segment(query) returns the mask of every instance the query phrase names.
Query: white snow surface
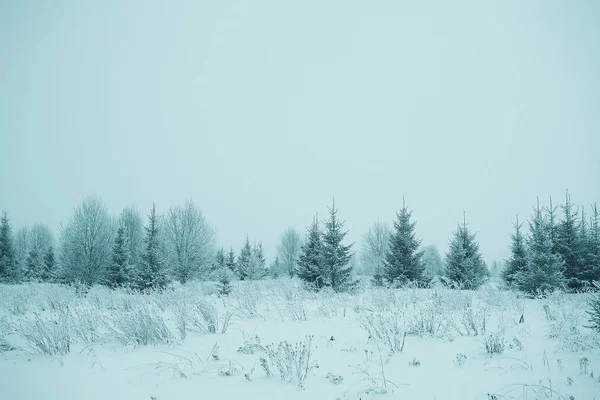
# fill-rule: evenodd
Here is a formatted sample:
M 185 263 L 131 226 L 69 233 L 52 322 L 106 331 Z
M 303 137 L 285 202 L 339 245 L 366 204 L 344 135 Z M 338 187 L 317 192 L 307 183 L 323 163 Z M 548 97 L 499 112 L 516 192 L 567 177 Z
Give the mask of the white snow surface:
M 255 282 L 236 282 L 229 297 L 217 297 L 212 283 L 195 283 L 171 288 L 161 294 L 144 295 L 98 287 L 83 295 L 68 287 L 46 284 L 0 286 L 0 400 L 42 399 L 46 400 L 117 399 L 137 400 L 262 399 L 420 399 L 437 400 L 566 399 L 585 400 L 600 399 L 600 338 L 587 327 L 587 294 L 553 293 L 538 299 L 525 299 L 513 292 L 489 287 L 473 292 L 445 289 L 393 289 L 364 288 L 355 295 L 304 291 L 296 280 L 278 280 Z M 293 345 L 304 340 L 312 335 L 310 367 L 303 387 L 281 379 L 278 369 L 261 347 L 286 341 Z M 165 322 L 165 342 L 141 346 L 122 329 L 141 314 Z M 51 331 L 69 338 L 68 354 L 41 354 L 26 336 L 43 336 Z M 232 316 L 225 333 L 202 333 L 194 323 L 200 315 L 198 303 L 223 319 L 230 312 Z M 389 346 L 362 327 L 370 321 L 383 321 L 378 328 L 387 329 L 403 348 L 391 353 Z M 506 343 L 502 354 L 487 354 L 484 341 L 494 334 Z M 273 376 L 268 377 L 261 364 L 261 357 L 268 361 Z M 257 351 L 247 355 L 237 350 L 252 344 Z M 478 334 L 468 329 L 471 320 Z M 182 334 L 181 323 L 185 321 L 185 339 Z

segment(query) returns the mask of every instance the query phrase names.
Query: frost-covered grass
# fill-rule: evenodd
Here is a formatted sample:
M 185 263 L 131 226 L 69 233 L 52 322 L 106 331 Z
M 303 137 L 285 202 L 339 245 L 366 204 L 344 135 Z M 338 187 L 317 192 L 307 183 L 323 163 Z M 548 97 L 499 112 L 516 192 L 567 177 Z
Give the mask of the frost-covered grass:
M 475 292 L 453 290 L 442 287 L 430 289 L 399 289 L 365 288 L 354 294 L 305 291 L 297 280 L 235 282 L 230 296 L 219 297 L 212 282 L 198 282 L 173 286 L 161 293 L 148 294 L 94 287 L 85 293 L 72 287 L 46 284 L 0 285 L 0 386 L 8 398 L 76 399 L 80 398 L 147 399 L 181 399 L 218 396 L 226 400 L 242 398 L 353 399 L 373 395 L 392 398 L 437 399 L 571 399 L 600 399 L 600 354 L 600 337 L 588 328 L 586 294 L 551 293 L 537 299 L 526 299 L 515 293 L 487 287 Z

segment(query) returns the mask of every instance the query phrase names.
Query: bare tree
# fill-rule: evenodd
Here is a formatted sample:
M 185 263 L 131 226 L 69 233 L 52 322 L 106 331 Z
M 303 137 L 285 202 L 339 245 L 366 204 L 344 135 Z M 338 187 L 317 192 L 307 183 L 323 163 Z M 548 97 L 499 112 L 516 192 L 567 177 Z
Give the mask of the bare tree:
M 277 273 L 285 273 L 291 277 L 297 274 L 298 260 L 301 253 L 302 239 L 299 233 L 294 229 L 290 228 L 281 235 L 280 243 L 277 248 L 278 268 L 282 269 Z
M 30 231 L 28 227 L 22 227 L 16 232 L 14 241 L 15 259 L 15 263 L 17 276 L 15 278 L 19 281 L 25 273 L 26 269 L 27 256 L 31 245 L 31 238 Z
M 378 221 L 373 223 L 363 237 L 363 242 L 361 254 L 361 257 L 363 272 L 369 275 L 378 276 L 382 276 L 383 272 L 384 264 L 387 253 L 389 247 L 390 231 L 389 227 L 383 222 Z
M 430 278 L 443 275 L 443 263 L 439 251 L 435 245 L 431 245 L 423 247 L 423 253 L 422 260 L 425 265 L 425 275 Z
M 60 263 L 65 280 L 72 282 L 80 282 L 90 286 L 103 280 L 105 270 L 110 262 L 112 249 L 113 231 L 113 222 L 102 200 L 98 197 L 93 196 L 85 199 L 81 205 L 75 209 L 75 214 L 62 230 L 60 244 Z
M 165 230 L 174 275 L 182 284 L 196 277 L 209 270 L 215 250 L 216 232 L 206 221 L 202 213 L 191 200 L 187 200 L 183 206 L 171 208 L 165 222 Z

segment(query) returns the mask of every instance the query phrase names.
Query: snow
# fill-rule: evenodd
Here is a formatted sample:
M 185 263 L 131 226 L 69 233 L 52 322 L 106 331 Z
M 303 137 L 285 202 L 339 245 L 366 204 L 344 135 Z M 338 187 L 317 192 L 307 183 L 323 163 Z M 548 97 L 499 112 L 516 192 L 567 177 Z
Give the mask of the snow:
M 17 349 L 0 353 L 0 398 L 60 400 L 103 399 L 185 400 L 209 398 L 229 399 L 404 399 L 467 400 L 560 398 L 582 400 L 600 399 L 600 367 L 599 339 L 586 328 L 586 295 L 556 293 L 540 299 L 522 299 L 514 293 L 487 287 L 477 292 L 462 292 L 443 289 L 364 290 L 355 295 L 305 292 L 292 280 L 234 283 L 234 292 L 223 300 L 211 293 L 211 284 L 191 283 L 160 295 L 144 296 L 94 287 L 85 297 L 76 296 L 74 290 L 48 285 L 0 286 L 0 336 Z M 68 304 L 71 309 L 69 327 L 75 327 L 84 309 L 99 319 L 97 343 L 85 343 L 74 335 L 68 355 L 47 355 L 33 352 L 21 332 L 38 313 L 48 325 L 53 317 L 52 304 Z M 246 355 L 237 351 L 246 343 L 278 344 L 284 340 L 292 344 L 305 340 L 307 335 L 313 336 L 311 358 L 319 366 L 310 370 L 304 387 L 282 381 L 275 365 L 271 364 L 272 376 L 267 378 L 259 359 L 269 357 L 262 351 Z M 116 318 L 124 318 L 129 309 L 142 306 L 156 308 L 177 339 L 175 343 L 150 346 L 123 345 L 115 331 L 110 329 Z M 186 337 L 182 340 L 176 328 L 176 310 L 182 306 L 190 306 L 202 301 L 217 305 L 221 317 L 228 311 L 234 315 L 225 334 L 200 334 L 188 324 Z M 384 316 L 400 315 L 401 329 L 407 331 L 403 351 L 389 355 L 386 343 L 370 340 L 360 321 L 373 313 Z M 467 336 L 463 320 L 467 308 L 488 319 L 474 318 L 476 325 L 485 320 L 486 332 Z M 504 354 L 488 355 L 484 347 L 484 339 L 497 332 L 506 342 Z M 436 321 L 435 334 L 415 331 L 419 321 Z M 333 383 L 327 375 L 344 377 L 340 383 Z M 385 375 L 387 394 L 376 393 L 383 391 L 382 368 Z M 467 357 L 461 366 L 456 360 L 460 353 Z

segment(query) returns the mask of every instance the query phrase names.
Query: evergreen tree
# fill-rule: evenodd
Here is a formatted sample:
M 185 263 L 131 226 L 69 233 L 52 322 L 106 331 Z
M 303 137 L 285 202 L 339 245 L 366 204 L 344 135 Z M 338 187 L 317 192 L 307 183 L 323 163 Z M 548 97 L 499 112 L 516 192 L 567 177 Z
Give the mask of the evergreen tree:
M 53 247 L 51 245 L 47 250 L 44 256 L 44 266 L 42 276 L 42 281 L 48 281 L 52 282 L 57 280 L 58 276 L 57 275 L 55 259 Z
M 129 283 L 129 273 L 130 269 L 129 254 L 129 246 L 126 239 L 126 233 L 122 223 L 118 229 L 113 248 L 113 251 L 111 263 L 106 272 L 105 283 L 110 287 L 115 288 L 125 286 Z
M 568 191 L 565 196 L 565 204 L 561 207 L 563 211 L 563 218 L 557 229 L 556 248 L 564 264 L 564 275 L 567 281 L 568 288 L 575 289 L 581 287 L 580 277 L 582 270 L 580 262 L 581 245 L 579 239 L 579 232 L 578 213 L 571 201 Z
M 557 216 L 557 211 L 558 207 L 553 205 L 552 198 L 551 196 L 549 202 L 549 207 L 545 209 L 545 211 L 547 218 L 545 224 L 548 231 L 550 241 L 552 245 L 553 252 L 556 254 L 559 254 L 558 247 L 558 230 L 559 222 Z
M 28 252 L 26 260 L 25 267 L 25 278 L 30 281 L 38 282 L 42 280 L 43 266 L 43 262 L 42 255 L 38 253 L 37 249 L 33 249 Z
M 325 224 L 325 229 L 323 235 L 322 258 L 322 270 L 325 274 L 326 279 L 325 284 L 337 292 L 349 291 L 356 286 L 356 281 L 354 281 L 352 275 L 353 269 L 350 263 L 352 256 L 351 249 L 353 245 L 343 245 L 343 241 L 348 232 L 343 230 L 344 222 L 338 220 L 336 207 L 333 201 L 332 208 L 328 207 L 329 217 Z
M 479 250 L 479 246 L 476 240 L 476 235 L 468 230 L 466 222 L 466 218 L 464 218 L 463 225 L 458 226 L 450 242 L 450 246 L 449 251 L 446 255 L 445 266 L 445 276 L 465 289 L 474 290 L 480 287 L 489 276 L 489 272 L 486 267 Z
M 145 238 L 145 251 L 141 258 L 141 265 L 139 269 L 138 280 L 138 288 L 143 291 L 154 289 L 164 289 L 167 284 L 167 277 L 160 251 L 159 233 L 158 218 L 155 211 L 155 207 L 153 204 L 149 218 L 149 224 L 145 228 L 146 237 Z
M 519 288 L 524 291 L 533 294 L 543 291 L 552 290 L 563 287 L 564 283 L 563 269 L 564 271 L 563 263 L 559 256 L 553 252 L 549 231 L 547 223 L 538 205 L 530 222 L 530 235 L 528 239 L 528 247 L 526 268 L 515 276 L 515 280 Z
M 217 251 L 215 255 L 215 259 L 212 265 L 212 271 L 216 271 L 226 267 L 226 256 L 223 247 L 221 247 L 221 249 Z
M 261 268 L 264 269 L 266 268 L 266 260 L 264 256 L 264 252 L 263 250 L 262 243 L 257 244 L 259 245 L 254 245 L 252 251 L 255 255 L 258 263 Z
M 240 280 L 246 280 L 246 271 L 249 269 L 250 259 L 252 255 L 252 249 L 247 235 L 245 243 L 240 252 L 236 265 L 236 272 Z
M 233 276 L 233 272 L 229 269 L 225 267 L 221 267 L 217 272 L 217 293 L 221 296 L 227 296 L 232 292 L 231 280 Z
M 301 248 L 301 253 L 298 262 L 298 276 L 306 283 L 309 288 L 315 289 L 319 289 L 323 287 L 325 283 L 325 278 L 322 269 L 323 262 L 322 259 L 322 249 L 323 245 L 322 240 L 322 234 L 317 217 L 315 217 L 312 224 L 308 229 L 307 236 Z
M 284 273 L 284 268 L 281 263 L 279 259 L 279 256 L 276 256 L 275 259 L 269 267 L 268 270 L 268 275 L 272 277 L 273 278 L 277 278 Z
M 578 241 L 579 245 L 578 262 L 580 269 L 578 278 L 583 286 L 590 287 L 594 278 L 593 258 L 591 250 L 592 244 L 588 224 L 585 217 L 585 210 L 583 206 L 581 209 L 581 219 L 579 223 L 579 232 Z
M 233 273 L 236 269 L 236 264 L 234 251 L 231 247 L 227 257 L 225 266 L 230 269 Z
M 518 215 L 516 221 L 513 225 L 515 229 L 514 233 L 511 236 L 510 258 L 506 261 L 506 268 L 502 271 L 502 276 L 506 283 L 510 285 L 515 284 L 515 277 L 521 272 L 525 270 L 527 262 L 527 250 L 525 240 L 521 230 L 523 224 L 519 222 Z
M 16 273 L 16 266 L 15 253 L 10 223 L 6 212 L 4 212 L 0 222 L 0 281 L 9 282 L 14 281 Z
M 419 282 L 423 280 L 423 275 L 425 266 L 422 260 L 422 253 L 419 249 L 421 241 L 416 238 L 415 230 L 416 222 L 411 222 L 412 211 L 409 211 L 403 199 L 403 207 L 397 215 L 397 219 L 394 223 L 394 230 L 389 239 L 389 247 L 384 264 L 384 278 L 390 284 L 402 285 L 408 282 Z
M 592 207 L 592 214 L 590 219 L 590 223 L 588 237 L 588 255 L 587 259 L 590 267 L 591 281 L 595 281 L 600 280 L 600 211 L 599 213 L 596 203 Z
M 247 268 L 245 271 L 245 279 L 250 280 L 257 280 L 262 279 L 266 276 L 267 272 L 265 263 L 266 261 L 264 257 L 261 245 L 254 245 L 252 248 L 252 252 L 249 260 Z

